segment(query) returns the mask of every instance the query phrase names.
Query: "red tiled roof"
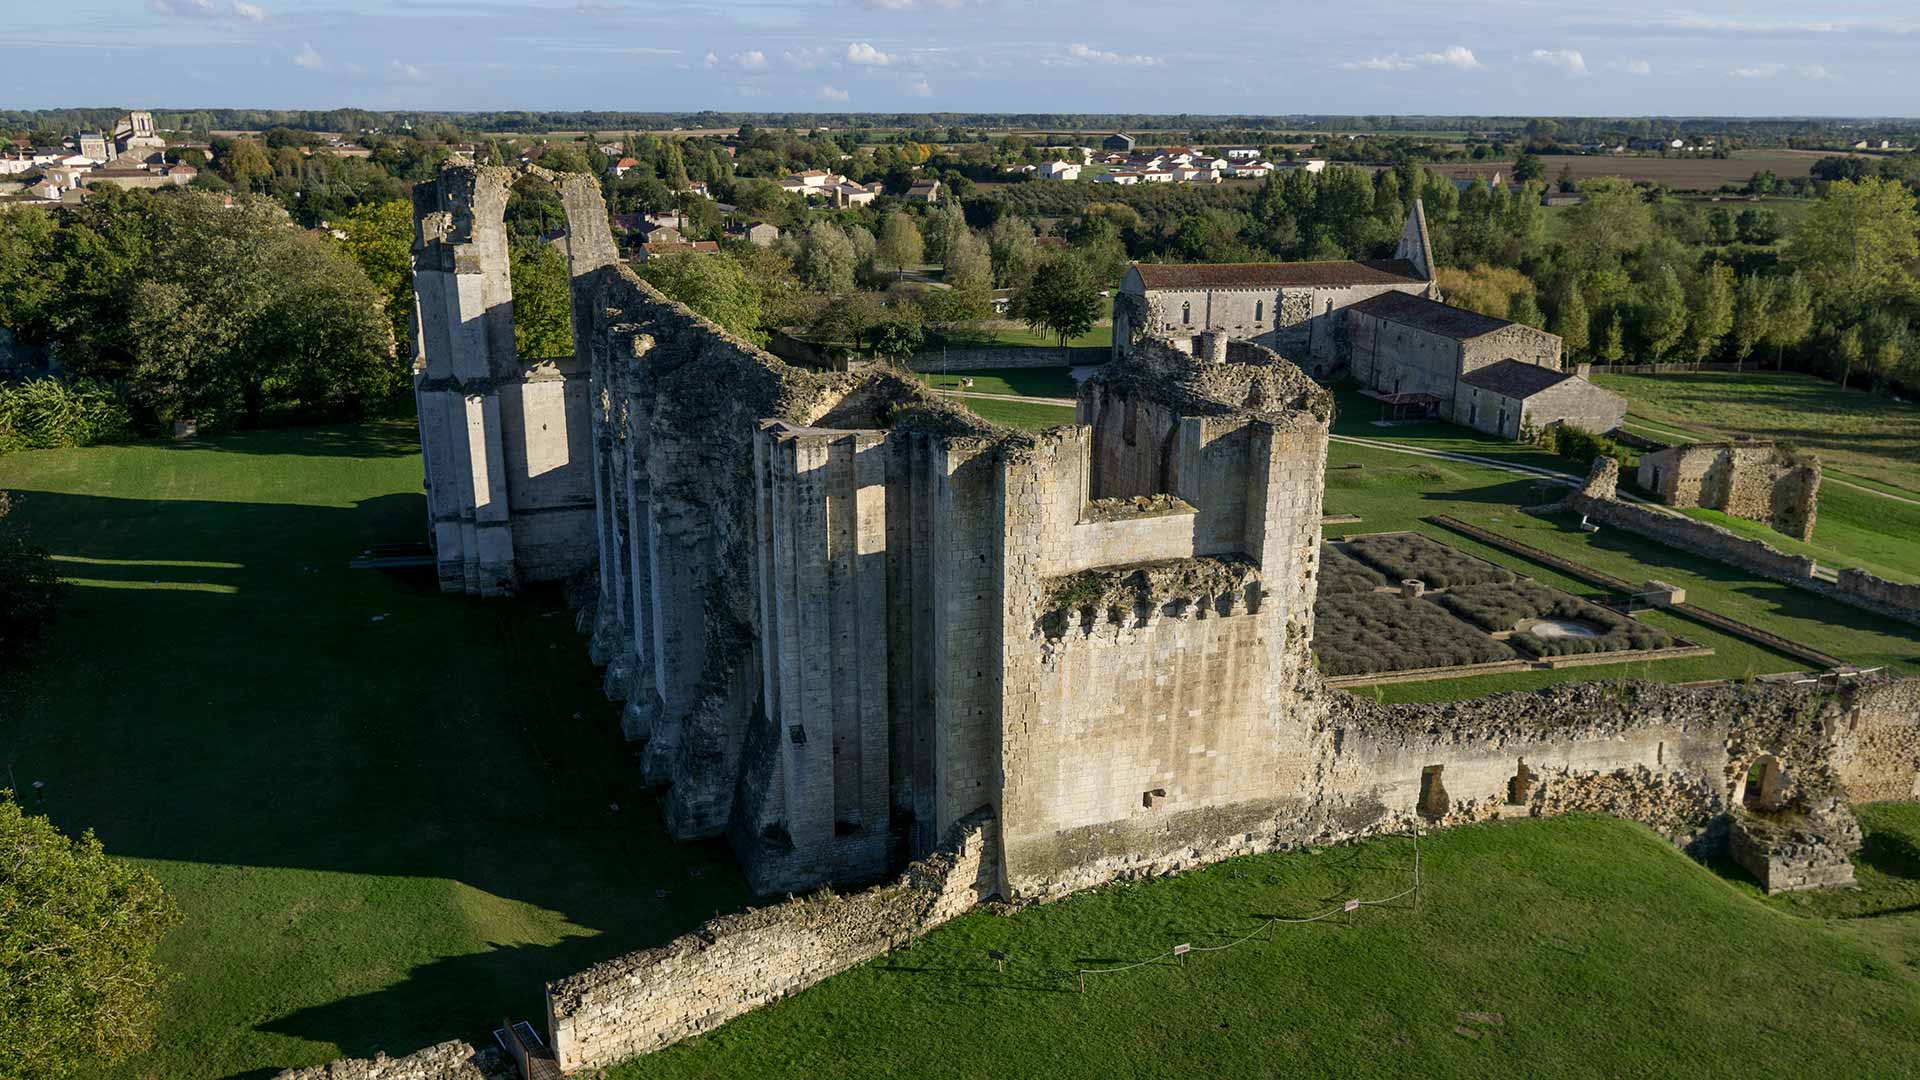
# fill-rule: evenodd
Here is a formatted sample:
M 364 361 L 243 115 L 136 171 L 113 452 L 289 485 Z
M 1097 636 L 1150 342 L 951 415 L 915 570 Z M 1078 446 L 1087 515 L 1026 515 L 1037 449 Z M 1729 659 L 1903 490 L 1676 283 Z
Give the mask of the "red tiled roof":
M 1311 262 L 1218 264 L 1136 264 L 1146 289 L 1203 288 L 1333 287 L 1365 285 L 1390 285 L 1427 284 L 1408 260 L 1336 260 Z

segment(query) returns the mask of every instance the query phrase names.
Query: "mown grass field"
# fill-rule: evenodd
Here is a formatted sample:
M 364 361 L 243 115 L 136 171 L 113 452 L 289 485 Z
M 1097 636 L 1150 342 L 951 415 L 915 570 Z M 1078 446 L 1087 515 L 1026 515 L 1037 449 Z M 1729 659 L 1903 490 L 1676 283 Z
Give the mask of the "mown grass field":
M 186 445 L 154 444 L 0 455 L 0 488 L 15 492 L 17 514 L 73 583 L 67 611 L 27 671 L 0 686 L 0 777 L 45 781 L 44 800 L 28 804 L 71 832 L 94 829 L 108 850 L 158 875 L 187 916 L 160 954 L 173 973 L 152 1050 L 114 1075 L 142 1080 L 270 1076 L 280 1068 L 384 1050 L 397 1055 L 455 1036 L 480 1041 L 503 1016 L 540 1017 L 543 981 L 678 934 L 747 897 L 726 850 L 668 843 L 571 619 L 553 594 L 487 602 L 440 594 L 431 581 L 346 568 L 366 544 L 420 537 L 425 504 L 411 423 L 217 437 Z
M 989 394 L 1074 399 L 1079 385 L 1066 368 L 967 370 L 918 376 L 929 386 L 936 389 L 960 391 L 964 394 Z M 964 385 L 970 379 L 972 386 Z
M 1744 871 L 1716 877 L 1640 826 L 1603 818 L 1569 817 L 1461 827 L 1423 840 L 1421 910 L 1405 900 L 1306 925 L 1274 925 L 1270 939 L 1088 979 L 1081 994 L 1076 969 L 1119 966 L 1184 944 L 1219 945 L 1258 929 L 1267 917 L 1315 914 L 1350 898 L 1387 897 L 1410 884 L 1411 841 L 1394 837 L 1318 851 L 1246 857 L 1171 878 L 1110 886 L 1011 916 L 976 911 L 905 948 L 732 1022 L 718 1031 L 609 1070 L 609 1080 L 791 1076 L 954 1078 L 993 1077 L 1341 1077 L 1912 1076 L 1920 1054 L 1920 913 L 1854 920 L 1807 918 L 1762 897 Z M 1860 875 L 1875 903 L 1895 904 L 1914 887 L 1913 866 L 1889 860 Z M 1911 806 L 1898 815 L 1868 816 L 1877 854 L 1920 842 Z
M 1861 477 L 1920 498 L 1920 407 L 1799 373 L 1719 372 L 1619 375 L 1600 372 L 1594 382 L 1629 397 L 1628 429 L 1662 441 L 1710 441 L 1742 434 L 1777 439 L 1818 454 L 1827 469 L 1842 478 Z

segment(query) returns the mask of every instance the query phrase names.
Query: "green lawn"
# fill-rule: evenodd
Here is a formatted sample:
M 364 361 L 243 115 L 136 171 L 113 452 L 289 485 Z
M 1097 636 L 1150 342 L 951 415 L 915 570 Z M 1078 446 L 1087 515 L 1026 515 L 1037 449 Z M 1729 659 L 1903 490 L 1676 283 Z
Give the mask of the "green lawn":
M 967 397 L 963 403 L 972 411 L 990 421 L 1032 431 L 1039 431 L 1056 426 L 1074 423 L 1076 411 L 1071 407 L 975 397 Z
M 1390 837 L 1326 850 L 1246 857 L 1170 878 L 1107 887 L 1013 915 L 973 912 L 924 939 L 698 1038 L 610 1070 L 609 1080 L 785 1076 L 908 1077 L 1342 1077 L 1911 1076 L 1920 1054 L 1920 913 L 1850 921 L 1805 918 L 1759 898 L 1749 879 L 1715 876 L 1642 827 L 1608 818 L 1568 817 L 1460 827 L 1423 840 L 1421 910 L 1406 900 L 1304 925 L 1274 925 L 1269 939 L 1087 979 L 1081 994 L 1074 971 L 1147 959 L 1178 944 L 1219 945 L 1258 929 L 1267 917 L 1315 914 L 1350 898 L 1386 897 L 1409 884 L 1410 840 Z M 1912 891 L 1914 868 L 1889 866 L 1890 892 Z M 1914 844 L 1912 828 L 1894 842 Z
M 668 843 L 571 618 L 550 592 L 504 603 L 441 595 L 427 579 L 346 568 L 365 544 L 422 536 L 421 466 L 410 423 L 217 437 L 188 445 L 155 444 L 0 455 L 0 487 L 16 492 L 17 513 L 73 580 L 69 608 L 27 677 L 0 690 L 0 764 L 25 785 L 45 781 L 44 801 L 28 803 L 69 831 L 95 829 L 108 850 L 157 874 L 188 917 L 161 952 L 173 972 L 153 1050 L 115 1075 L 128 1078 L 253 1077 L 346 1054 L 403 1053 L 458 1035 L 479 1042 L 504 1014 L 540 1021 L 543 981 L 681 933 L 747 897 L 727 851 Z
M 1601 373 L 1593 381 L 1629 397 L 1629 426 L 1657 438 L 1671 438 L 1676 433 L 1697 440 L 1714 440 L 1742 434 L 1774 438 L 1817 453 L 1826 467 L 1888 485 L 1912 495 L 1920 493 L 1920 406 L 1899 403 L 1804 374 L 1710 372 L 1649 375 L 1618 375 Z
M 1021 369 L 968 370 L 919 376 L 927 385 L 939 389 L 968 390 L 976 394 L 993 394 L 1071 399 L 1076 397 L 1078 385 L 1066 367 Z M 962 382 L 967 379 L 974 381 L 971 387 L 963 387 Z

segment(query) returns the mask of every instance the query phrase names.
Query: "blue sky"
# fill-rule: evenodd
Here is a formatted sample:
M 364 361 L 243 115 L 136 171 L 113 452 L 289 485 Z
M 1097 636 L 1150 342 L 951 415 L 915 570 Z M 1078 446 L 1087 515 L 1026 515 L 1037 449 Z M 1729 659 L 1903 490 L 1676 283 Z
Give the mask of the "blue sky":
M 88 106 L 479 109 L 1072 111 L 1246 113 L 1920 115 L 1920 3 L 1832 4 L 1767 0 L 1713 6 L 1428 0 L 1233 3 L 1219 0 L 744 0 L 77 0 L 0 0 L 0 101 L 11 107 Z

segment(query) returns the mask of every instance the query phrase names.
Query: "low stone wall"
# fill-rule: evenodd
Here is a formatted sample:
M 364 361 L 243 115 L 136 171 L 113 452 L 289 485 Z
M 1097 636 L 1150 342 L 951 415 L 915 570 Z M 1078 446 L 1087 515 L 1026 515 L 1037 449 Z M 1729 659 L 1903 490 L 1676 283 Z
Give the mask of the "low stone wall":
M 911 356 L 906 364 L 911 371 L 926 373 L 943 373 L 955 371 L 1086 366 L 1104 364 L 1111 358 L 1111 350 L 1107 348 L 997 346 L 970 348 L 936 348 Z
M 985 809 L 957 823 L 937 853 L 912 865 L 898 881 L 847 897 L 828 892 L 716 920 L 664 946 L 611 960 L 547 986 L 550 1041 L 563 1071 L 602 1066 L 655 1050 L 713 1028 L 740 1014 L 794 993 L 881 954 L 962 913 L 993 891 L 998 877 L 997 828 Z
M 499 1050 L 492 1048 L 477 1051 L 468 1043 L 456 1040 L 435 1045 L 399 1059 L 380 1054 L 371 1059 L 341 1059 L 322 1065 L 286 1070 L 277 1074 L 276 1080 L 518 1080 L 518 1070 Z
M 1850 603 L 1920 626 L 1920 584 L 1902 584 L 1889 581 L 1858 569 L 1839 570 L 1837 583 L 1831 588 L 1831 594 Z
M 1729 842 L 1729 855 L 1756 877 L 1767 893 L 1855 885 L 1855 873 L 1848 855 L 1862 846 L 1862 833 L 1851 811 L 1838 799 L 1828 799 L 1814 812 L 1796 810 L 1780 816 L 1757 815 L 1741 811 L 1732 814 Z

